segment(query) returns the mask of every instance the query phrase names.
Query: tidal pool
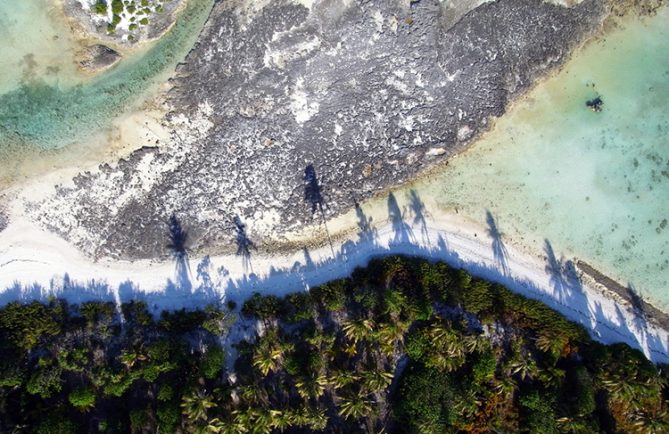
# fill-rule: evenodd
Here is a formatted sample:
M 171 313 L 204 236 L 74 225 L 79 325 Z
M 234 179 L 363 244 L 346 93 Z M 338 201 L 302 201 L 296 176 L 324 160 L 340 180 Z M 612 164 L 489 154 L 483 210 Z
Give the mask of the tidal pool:
M 548 239 L 555 251 L 582 259 L 624 284 L 631 285 L 665 311 L 669 305 L 669 27 L 669 9 L 664 8 L 655 17 L 628 21 L 585 47 L 557 74 L 540 85 L 496 123 L 495 127 L 467 151 L 450 161 L 448 165 L 411 187 L 440 208 L 464 214 L 485 225 L 487 209 L 492 213 L 500 230 L 515 241 L 539 251 Z M 585 102 L 600 95 L 604 109 L 598 114 L 587 109 Z

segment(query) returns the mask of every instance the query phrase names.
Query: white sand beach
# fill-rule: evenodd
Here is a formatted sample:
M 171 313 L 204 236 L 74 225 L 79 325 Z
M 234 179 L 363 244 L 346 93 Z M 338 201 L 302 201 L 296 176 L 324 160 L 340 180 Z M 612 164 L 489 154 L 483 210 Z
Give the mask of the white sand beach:
M 61 238 L 40 228 L 23 214 L 21 200 L 15 200 L 7 210 L 10 223 L 0 234 L 0 304 L 13 301 L 44 300 L 51 296 L 61 297 L 75 303 L 90 300 L 112 300 L 118 303 L 136 299 L 146 300 L 152 310 L 197 307 L 205 304 L 232 300 L 239 303 L 255 292 L 280 295 L 309 288 L 350 274 L 354 268 L 365 265 L 371 257 L 392 254 L 407 254 L 445 261 L 455 267 L 461 267 L 475 275 L 503 284 L 517 293 L 540 300 L 586 328 L 595 339 L 606 343 L 623 342 L 640 349 L 654 362 L 669 362 L 669 334 L 605 288 L 578 277 L 578 272 L 570 262 L 545 249 L 544 253 L 521 249 L 497 231 L 494 225 L 484 228 L 455 215 L 432 215 L 428 209 L 401 209 L 393 197 L 388 220 L 375 219 L 376 224 L 364 213 L 376 211 L 364 204 L 356 212 L 358 230 L 318 248 L 301 248 L 289 253 L 261 254 L 251 250 L 249 255 L 189 256 L 164 261 L 146 260 L 132 262 L 101 260 L 96 262 L 86 257 Z M 39 195 L 44 185 L 36 180 L 22 187 L 22 197 Z M 330 222 L 332 227 L 344 228 L 340 222 Z M 349 223 L 353 214 L 347 216 Z

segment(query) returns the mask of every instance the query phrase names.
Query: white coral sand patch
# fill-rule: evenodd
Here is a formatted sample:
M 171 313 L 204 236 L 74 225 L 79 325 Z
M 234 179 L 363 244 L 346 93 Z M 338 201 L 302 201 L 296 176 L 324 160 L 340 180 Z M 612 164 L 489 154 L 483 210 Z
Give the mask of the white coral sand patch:
M 303 6 L 309 9 L 311 9 L 313 5 L 315 2 L 315 0 L 293 0 L 294 2 Z
M 275 67 L 283 70 L 287 64 L 295 60 L 306 56 L 321 47 L 321 41 L 318 37 L 312 36 L 307 40 L 291 45 L 284 49 L 274 49 L 268 45 L 267 49 L 265 51 L 263 60 L 264 66 L 270 68 Z M 279 39 L 278 33 L 290 34 L 290 32 L 278 32 L 274 34 L 274 38 Z
M 472 131 L 470 127 L 466 125 L 465 125 L 461 127 L 459 127 L 457 133 L 457 137 L 459 141 L 464 141 L 468 139 L 471 135 Z
M 307 92 L 304 89 L 304 80 L 300 77 L 296 83 L 291 95 L 290 109 L 294 116 L 295 120 L 298 124 L 302 124 L 312 118 L 316 114 L 318 113 L 320 105 L 315 101 L 309 101 Z
M 94 1 L 90 0 L 78 0 L 78 2 L 83 10 L 89 11 L 91 8 L 91 7 L 97 0 Z
M 252 219 L 247 222 L 252 231 L 254 230 L 263 233 L 265 233 L 272 229 L 270 228 L 276 227 L 276 225 L 281 219 L 281 214 L 275 209 L 271 208 L 264 211 L 258 211 L 254 214 Z
M 396 77 L 390 76 L 385 80 L 385 84 L 392 87 L 405 94 L 409 94 L 409 89 L 407 85 L 401 81 Z
M 376 26 L 376 31 L 380 33 L 381 32 L 383 31 L 384 22 L 384 18 L 383 15 L 380 10 L 376 9 L 372 14 L 372 19 L 373 19 Z
M 402 128 L 409 132 L 413 130 L 414 124 L 414 117 L 413 115 L 409 115 L 407 116 L 402 116 L 398 124 Z
M 190 144 L 194 143 L 200 139 L 205 137 L 208 132 L 214 125 L 210 118 L 213 113 L 213 109 L 209 102 L 206 100 L 198 105 L 198 110 L 194 116 L 190 118 L 181 113 L 172 119 L 171 124 L 174 128 L 179 142 L 186 144 Z
M 446 149 L 442 147 L 431 147 L 426 153 L 427 156 L 438 156 L 442 155 L 446 153 Z

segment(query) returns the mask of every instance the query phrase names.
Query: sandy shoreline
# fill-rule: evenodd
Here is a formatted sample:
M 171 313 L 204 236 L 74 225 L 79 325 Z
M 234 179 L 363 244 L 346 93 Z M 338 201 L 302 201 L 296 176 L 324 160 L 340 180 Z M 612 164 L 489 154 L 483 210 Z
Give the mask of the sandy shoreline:
M 91 261 L 62 239 L 41 229 L 27 220 L 17 219 L 14 208 L 11 223 L 0 235 L 0 304 L 18 300 L 46 299 L 53 295 L 75 302 L 90 300 L 110 300 L 121 302 L 137 299 L 145 299 L 154 310 L 201 306 L 206 303 L 233 300 L 240 302 L 255 292 L 281 294 L 308 289 L 324 282 L 349 275 L 355 267 L 365 265 L 371 257 L 390 254 L 407 254 L 445 261 L 456 267 L 461 267 L 476 275 L 505 285 L 517 293 L 540 300 L 588 329 L 594 338 L 606 343 L 623 342 L 640 349 L 655 362 L 669 362 L 669 333 L 646 316 L 641 315 L 632 305 L 613 298 L 607 289 L 588 279 L 577 278 L 570 264 L 559 260 L 549 261 L 520 251 L 486 229 L 472 224 L 455 215 L 421 218 L 408 223 L 401 217 L 363 228 L 351 237 L 322 247 L 272 255 L 260 254 L 247 257 L 228 255 L 183 258 L 172 261 Z

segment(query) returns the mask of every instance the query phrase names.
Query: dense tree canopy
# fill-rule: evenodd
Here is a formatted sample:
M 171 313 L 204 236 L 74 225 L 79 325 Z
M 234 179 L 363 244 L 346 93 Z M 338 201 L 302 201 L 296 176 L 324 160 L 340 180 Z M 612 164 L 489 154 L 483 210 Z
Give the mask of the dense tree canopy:
M 623 344 L 607 346 L 591 341 L 584 329 L 541 304 L 442 264 L 402 256 L 373 260 L 366 269 L 357 269 L 350 278 L 331 282 L 309 292 L 297 292 L 284 297 L 252 295 L 240 309 L 241 320 L 255 327 L 255 337 L 235 344 L 234 361 L 222 345 L 234 313 L 211 305 L 201 310 L 164 312 L 155 319 L 140 301 L 116 306 L 110 303 L 85 303 L 75 307 L 57 299 L 47 303 L 9 304 L 0 310 L 0 432 L 75 433 L 148 433 L 199 432 L 222 433 L 319 432 L 477 433 L 500 432 L 554 433 L 668 433 L 666 368 L 654 366 L 639 352 Z

